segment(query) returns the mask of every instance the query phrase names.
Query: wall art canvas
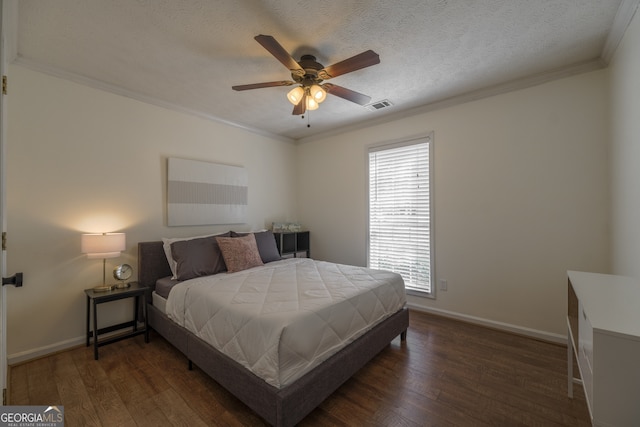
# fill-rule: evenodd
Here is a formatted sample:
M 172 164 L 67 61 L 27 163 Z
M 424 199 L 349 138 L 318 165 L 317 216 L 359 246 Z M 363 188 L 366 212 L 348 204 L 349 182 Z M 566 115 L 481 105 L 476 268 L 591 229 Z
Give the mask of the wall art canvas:
M 245 167 L 174 158 L 168 158 L 167 204 L 168 210 L 168 226 L 231 224 L 246 223 L 248 218 L 248 177 Z

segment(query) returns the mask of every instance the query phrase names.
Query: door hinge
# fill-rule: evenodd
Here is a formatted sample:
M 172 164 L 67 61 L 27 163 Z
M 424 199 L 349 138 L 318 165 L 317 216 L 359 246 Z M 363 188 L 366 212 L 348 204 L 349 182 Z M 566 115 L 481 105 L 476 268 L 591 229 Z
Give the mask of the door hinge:
M 3 388 L 2 399 L 2 405 L 5 406 L 7 405 L 7 389 L 5 388 Z
M 6 250 L 7 235 L 6 232 L 2 232 L 2 238 L 1 236 L 2 242 L 2 250 Z
M 8 76 L 4 75 L 2 77 L 2 93 L 3 95 L 7 95 L 7 85 L 8 85 L 7 81 L 7 77 Z

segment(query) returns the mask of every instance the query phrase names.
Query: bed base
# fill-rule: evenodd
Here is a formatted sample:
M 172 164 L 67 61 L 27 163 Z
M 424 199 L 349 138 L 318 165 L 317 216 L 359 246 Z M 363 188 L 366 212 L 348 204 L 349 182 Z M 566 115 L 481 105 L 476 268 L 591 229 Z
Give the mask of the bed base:
M 409 320 L 408 309 L 404 308 L 378 324 L 371 330 L 291 384 L 281 389 L 272 386 L 235 361 L 214 348 L 189 331 L 176 324 L 157 308 L 150 304 L 148 308 L 149 325 L 187 357 L 190 367 L 192 362 L 273 426 L 293 426 L 300 421 L 399 335 L 405 341 Z M 160 242 L 141 242 L 139 246 L 139 282 L 153 289 L 157 279 L 171 274 Z

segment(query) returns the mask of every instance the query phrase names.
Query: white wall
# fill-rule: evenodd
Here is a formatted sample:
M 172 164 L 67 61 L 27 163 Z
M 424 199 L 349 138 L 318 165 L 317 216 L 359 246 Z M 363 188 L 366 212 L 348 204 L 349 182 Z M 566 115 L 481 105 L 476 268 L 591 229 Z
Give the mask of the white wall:
M 412 305 L 558 335 L 565 335 L 566 269 L 609 272 L 609 141 L 608 84 L 612 87 L 613 262 L 614 271 L 640 276 L 634 260 L 640 241 L 634 219 L 640 217 L 640 197 L 636 189 L 638 149 L 638 63 L 639 25 L 637 16 L 617 53 L 611 70 L 594 72 L 565 79 L 296 146 L 214 122 L 177 113 L 14 66 L 10 67 L 11 79 L 7 157 L 9 251 L 8 272 L 25 272 L 25 286 L 20 289 L 8 288 L 8 351 L 11 362 L 83 342 L 85 305 L 83 290 L 101 282 L 101 261 L 88 260 L 78 252 L 81 232 L 126 231 L 127 249 L 121 258 L 108 260 L 109 272 L 116 263 L 128 262 L 135 266 L 137 241 L 226 230 L 231 226 L 166 228 L 165 187 L 167 157 L 179 157 L 246 166 L 250 181 L 250 222 L 243 229 L 266 227 L 272 221 L 299 220 L 312 231 L 312 254 L 319 259 L 365 265 L 365 146 L 435 132 L 436 274 L 450 283 L 448 292 L 438 292 L 435 300 L 411 297 Z M 105 322 L 128 315 L 129 307 L 122 305 L 106 310 Z
M 300 171 L 298 202 L 299 220 L 312 231 L 312 254 L 317 258 L 338 262 L 365 265 L 366 259 L 365 151 L 368 144 L 404 139 L 434 131 L 435 165 L 435 271 L 438 279 L 448 279 L 448 292 L 438 292 L 435 300 L 411 296 L 412 305 L 481 319 L 560 338 L 566 334 L 566 269 L 608 272 L 609 234 L 607 79 L 605 71 L 597 71 L 437 111 L 426 113 L 300 145 L 297 154 Z
M 89 260 L 80 253 L 80 234 L 86 232 L 126 231 L 127 249 L 120 258 L 107 260 L 107 275 L 118 263 L 127 262 L 137 268 L 137 242 L 175 236 L 189 236 L 216 231 L 263 228 L 272 222 L 295 219 L 295 145 L 258 135 L 236 128 L 171 111 L 39 73 L 13 65 L 10 69 L 11 89 L 8 108 L 7 189 L 9 248 L 7 258 L 9 272 L 24 271 L 24 288 L 7 290 L 8 320 L 8 351 L 10 362 L 84 342 L 85 300 L 83 289 L 100 284 L 102 280 L 102 260 Z M 169 156 L 244 166 L 249 174 L 249 224 L 196 227 L 166 227 L 166 160 Z M 103 324 L 130 315 L 129 304 L 109 303 L 100 312 Z
M 637 12 L 615 54 L 610 68 L 611 106 L 611 145 L 612 225 L 612 268 L 614 273 L 631 276 L 640 279 L 640 77 L 640 13 Z

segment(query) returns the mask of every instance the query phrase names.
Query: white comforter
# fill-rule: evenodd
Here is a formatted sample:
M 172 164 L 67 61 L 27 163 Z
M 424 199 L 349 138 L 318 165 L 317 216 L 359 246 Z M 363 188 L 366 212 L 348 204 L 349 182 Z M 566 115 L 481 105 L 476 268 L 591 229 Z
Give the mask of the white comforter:
M 279 388 L 288 385 L 381 321 L 404 306 L 406 301 L 404 283 L 400 275 L 390 272 L 324 262 L 303 258 L 278 261 L 236 273 L 226 273 L 192 279 L 178 284 L 171 290 L 167 303 L 167 314 L 173 320 L 247 368 L 270 384 Z

